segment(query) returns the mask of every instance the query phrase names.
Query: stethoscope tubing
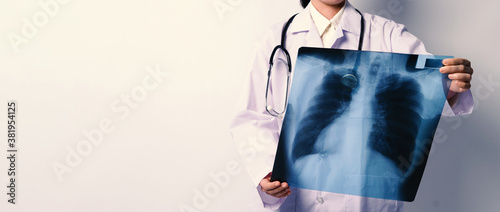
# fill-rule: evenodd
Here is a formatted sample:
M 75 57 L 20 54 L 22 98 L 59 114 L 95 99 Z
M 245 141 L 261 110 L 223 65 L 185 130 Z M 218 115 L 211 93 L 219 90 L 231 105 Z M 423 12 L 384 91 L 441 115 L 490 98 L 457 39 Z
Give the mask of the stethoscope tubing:
M 289 86 L 290 78 L 292 70 L 290 55 L 286 48 L 286 40 L 287 36 L 286 36 L 288 29 L 290 25 L 294 19 L 299 13 L 292 15 L 285 24 L 282 30 L 281 37 L 281 44 L 276 46 L 273 50 L 270 56 L 269 63 L 268 76 L 266 86 L 266 92 L 265 96 L 266 100 L 266 111 L 271 115 L 275 117 L 281 117 L 285 113 L 287 105 L 288 99 Z M 282 112 L 277 111 L 268 104 L 268 95 L 271 75 L 271 71 L 273 66 L 273 60 L 275 55 L 278 50 L 281 50 L 286 56 L 288 72 L 287 73 L 287 85 L 285 97 L 285 104 L 284 108 Z M 364 18 L 361 12 L 357 9 L 354 9 L 359 13 L 361 17 L 360 30 L 360 36 L 358 44 L 358 51 L 362 51 L 363 42 L 364 38 L 365 24 Z M 347 77 L 353 77 L 357 80 L 355 76 L 354 69 L 351 73 L 343 77 L 349 76 Z M 354 67 L 358 67 L 360 54 L 358 54 Z

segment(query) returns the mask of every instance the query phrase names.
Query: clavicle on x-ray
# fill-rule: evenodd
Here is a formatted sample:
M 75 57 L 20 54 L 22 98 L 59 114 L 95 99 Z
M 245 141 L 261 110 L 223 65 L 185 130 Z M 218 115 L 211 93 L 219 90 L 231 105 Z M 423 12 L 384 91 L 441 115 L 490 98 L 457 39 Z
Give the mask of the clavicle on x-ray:
M 299 51 L 296 66 L 293 72 L 293 79 L 273 170 L 272 180 L 286 181 L 293 187 L 368 197 L 408 201 L 414 200 L 425 167 L 435 131 L 439 121 L 451 81 L 447 77 L 438 71 L 445 56 L 416 55 L 392 53 L 329 49 L 303 47 Z

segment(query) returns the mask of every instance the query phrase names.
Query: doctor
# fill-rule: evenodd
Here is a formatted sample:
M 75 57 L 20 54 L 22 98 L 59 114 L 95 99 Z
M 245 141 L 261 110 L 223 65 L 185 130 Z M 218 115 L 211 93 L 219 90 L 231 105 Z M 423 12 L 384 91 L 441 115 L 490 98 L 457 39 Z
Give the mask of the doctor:
M 282 123 L 283 119 L 272 116 L 267 113 L 265 98 L 269 58 L 273 48 L 281 42 L 281 33 L 285 22 L 281 22 L 268 30 L 261 42 L 257 44 L 257 50 L 250 69 L 249 84 L 241 110 L 231 125 L 231 131 L 233 138 L 237 143 L 239 153 L 246 157 L 244 164 L 258 191 L 264 208 L 281 211 L 385 211 L 390 212 L 403 210 L 402 201 L 388 200 L 309 190 L 289 187 L 286 183 L 270 182 L 270 177 Z M 298 49 L 303 46 L 357 50 L 361 31 L 361 16 L 347 0 L 301 0 L 301 4 L 305 9 L 297 15 L 291 24 L 287 32 L 286 48 L 290 52 L 292 68 L 295 65 Z M 422 42 L 407 31 L 405 27 L 390 20 L 363 12 L 365 23 L 364 38 L 362 49 L 368 51 L 375 51 L 416 54 L 428 54 Z M 468 60 L 460 58 L 443 60 L 444 66 L 439 71 L 443 73 L 449 73 L 449 78 L 453 80 L 448 97 L 448 102 L 443 109 L 443 116 L 451 116 L 470 113 L 474 104 L 470 90 L 470 82 L 473 71 Z M 286 78 L 280 78 L 272 83 L 279 85 L 286 85 Z

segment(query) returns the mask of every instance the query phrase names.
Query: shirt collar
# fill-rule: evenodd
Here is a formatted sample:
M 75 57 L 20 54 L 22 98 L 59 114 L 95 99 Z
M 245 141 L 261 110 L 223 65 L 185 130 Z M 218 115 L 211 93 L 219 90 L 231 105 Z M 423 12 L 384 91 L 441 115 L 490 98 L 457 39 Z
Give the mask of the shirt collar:
M 352 33 L 356 35 L 360 35 L 360 24 L 361 16 L 357 13 L 355 9 L 348 0 L 346 0 L 344 8 L 344 14 L 343 14 L 338 27 L 345 31 Z M 290 33 L 308 32 L 314 28 L 317 30 L 311 15 L 311 9 L 308 7 L 313 7 L 310 3 L 304 10 L 297 15 L 290 26 Z
M 333 18 L 329 20 L 320 13 L 312 4 L 313 3 L 308 3 L 311 5 L 309 5 L 311 17 L 314 23 L 317 28 L 320 35 L 322 35 L 330 23 L 335 31 L 338 27 L 342 18 L 347 3 L 345 4 Z

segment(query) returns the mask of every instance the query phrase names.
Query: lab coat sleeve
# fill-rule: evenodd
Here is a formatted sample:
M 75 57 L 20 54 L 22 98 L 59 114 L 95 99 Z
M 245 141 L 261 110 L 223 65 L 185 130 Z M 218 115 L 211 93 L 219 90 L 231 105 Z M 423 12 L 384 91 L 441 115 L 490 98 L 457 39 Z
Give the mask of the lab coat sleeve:
M 391 44 L 392 52 L 404 53 L 417 54 L 429 54 L 426 50 L 424 45 L 417 37 L 410 33 L 408 31 L 404 26 L 405 25 L 397 24 L 392 30 L 388 30 L 391 32 Z M 442 112 L 442 116 L 453 116 L 465 114 L 469 114 L 472 112 L 474 103 L 470 89 L 468 91 L 460 93 L 456 93 L 457 97 L 457 100 L 454 105 L 450 105 L 448 101 L 446 102 Z M 394 22 L 391 23 L 395 24 Z
M 238 152 L 242 158 L 244 166 L 256 188 L 263 202 L 264 208 L 278 209 L 286 198 L 277 199 L 261 191 L 259 183 L 266 175 L 272 171 L 279 137 L 280 126 L 282 122 L 277 118 L 269 115 L 265 109 L 266 104 L 265 95 L 267 82 L 268 62 L 272 49 L 276 44 L 273 45 L 275 38 L 270 30 L 264 37 L 263 41 L 255 43 L 255 50 L 248 74 L 246 87 L 237 110 L 239 111 L 230 126 L 230 132 L 236 144 Z

